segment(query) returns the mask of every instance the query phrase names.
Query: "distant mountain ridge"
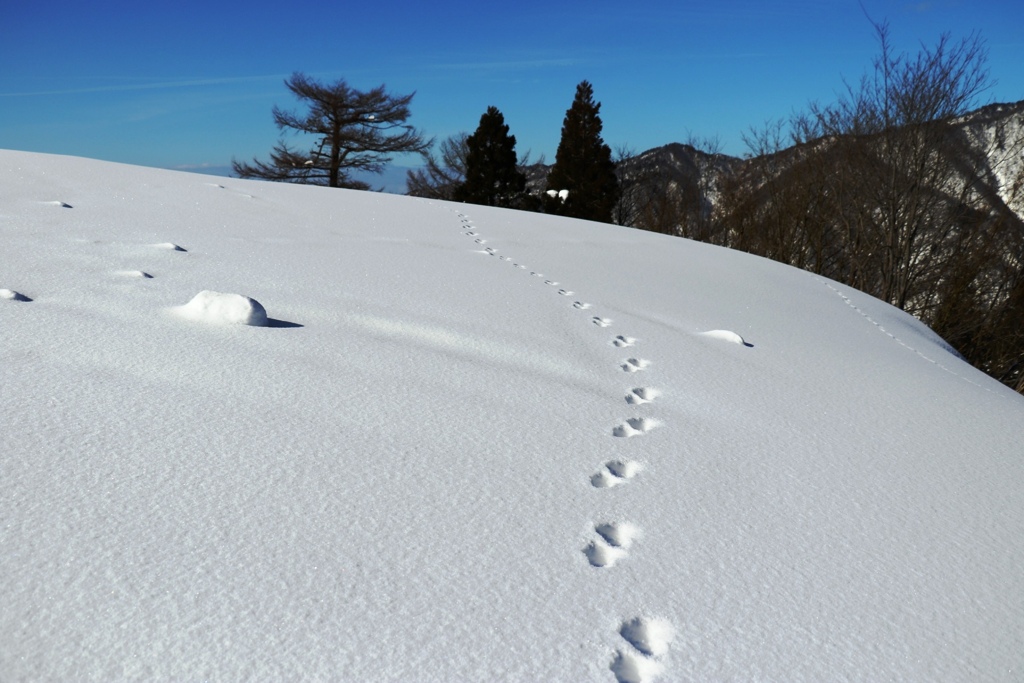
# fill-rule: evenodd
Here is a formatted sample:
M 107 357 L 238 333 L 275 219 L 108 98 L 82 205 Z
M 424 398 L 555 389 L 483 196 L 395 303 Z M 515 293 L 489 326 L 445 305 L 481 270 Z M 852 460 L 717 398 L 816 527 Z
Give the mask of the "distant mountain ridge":
M 616 167 L 623 186 L 655 181 L 664 187 L 686 194 L 695 192 L 695 188 L 706 186 L 710 191 L 706 198 L 712 206 L 716 203 L 718 180 L 723 173 L 742 172 L 749 164 L 759 158 L 754 156 L 742 157 L 706 152 L 686 143 L 673 142 L 649 149 L 620 161 Z M 1007 149 L 1007 141 L 1020 138 L 1024 129 L 1024 100 L 1011 103 L 994 103 L 983 106 L 962 117 L 956 125 L 971 149 L 979 150 L 995 150 L 995 156 L 988 152 L 989 177 L 1003 199 L 1018 215 L 1024 218 L 1024 192 L 1012 197 L 1011 182 L 1019 175 L 1024 163 L 1024 156 Z M 546 190 L 546 178 L 552 164 L 537 163 L 521 168 L 527 177 L 528 187 L 536 193 Z M 795 145 L 778 150 L 783 158 L 793 153 Z M 1012 152 L 1002 157 L 998 152 Z

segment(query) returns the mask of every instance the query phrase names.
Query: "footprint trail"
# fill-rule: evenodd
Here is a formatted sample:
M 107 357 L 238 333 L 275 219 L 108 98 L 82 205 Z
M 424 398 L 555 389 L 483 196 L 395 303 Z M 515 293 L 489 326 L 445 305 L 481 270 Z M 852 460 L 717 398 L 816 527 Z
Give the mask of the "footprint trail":
M 618 683 L 650 683 L 666 672 L 664 659 L 674 635 L 672 624 L 662 619 L 637 617 L 621 622 L 618 633 L 623 642 L 615 652 L 609 667 Z M 589 566 L 599 570 L 610 570 L 628 557 L 641 534 L 639 527 L 629 522 L 619 521 L 602 521 L 592 524 L 592 536 L 581 550 Z M 639 461 L 624 458 L 608 460 L 588 479 L 592 488 L 609 489 L 633 482 L 644 468 Z M 527 266 L 489 246 L 483 247 L 487 242 L 485 235 L 466 214 L 458 213 L 460 233 L 482 247 L 482 252 L 523 270 L 528 270 Z M 660 424 L 656 419 L 636 414 L 611 429 L 612 436 L 624 439 L 645 435 Z M 635 386 L 626 393 L 624 400 L 630 406 L 641 407 L 656 400 L 662 394 L 658 389 L 648 386 Z M 652 362 L 636 356 L 618 362 L 619 369 L 629 374 L 647 370 Z M 535 270 L 529 270 L 531 276 L 543 279 L 544 284 L 556 289 L 561 297 L 575 297 L 576 292 Z M 622 349 L 636 346 L 638 339 L 621 333 L 605 345 Z M 712 330 L 707 336 L 724 341 L 747 345 L 743 339 L 721 330 Z M 594 326 L 608 328 L 613 322 L 610 318 L 594 315 L 588 319 Z M 581 299 L 574 299 L 571 304 L 575 310 L 590 311 L 594 305 Z M 166 247 L 178 248 L 175 245 L 160 245 Z

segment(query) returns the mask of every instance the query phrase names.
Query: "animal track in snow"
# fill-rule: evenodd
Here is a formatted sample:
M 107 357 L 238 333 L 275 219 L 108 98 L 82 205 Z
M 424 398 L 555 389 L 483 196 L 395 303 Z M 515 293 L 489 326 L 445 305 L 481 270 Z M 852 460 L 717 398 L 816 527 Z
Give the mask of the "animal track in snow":
M 573 305 L 576 309 L 582 310 L 586 310 L 592 307 L 591 304 L 579 301 L 575 301 Z
M 610 666 L 619 683 L 650 683 L 664 671 L 664 666 L 658 659 L 665 655 L 675 634 L 673 626 L 667 620 L 638 617 L 622 624 L 619 633 L 635 650 L 619 650 Z
M 119 271 L 119 274 L 123 276 L 130 277 L 145 279 L 151 279 L 154 277 L 152 275 L 144 271 L 138 270 L 129 270 L 127 271 Z
M 561 295 L 566 296 L 570 296 L 574 294 L 574 292 L 569 290 L 564 289 L 560 289 L 558 293 Z
M 545 284 L 552 286 L 558 286 L 560 283 L 556 281 L 549 280 L 545 280 Z
M 19 302 L 31 302 L 32 299 L 19 292 L 4 288 L 6 289 L 0 289 L 0 299 L 2 299 Z
M 613 321 L 611 319 L 595 316 L 591 320 L 594 324 L 600 327 L 606 327 L 610 326 Z
M 616 655 L 610 667 L 616 678 L 617 683 L 650 683 L 662 674 L 664 667 L 661 663 L 655 660 L 640 656 L 634 653 L 619 650 Z
M 727 330 L 713 330 L 702 333 L 702 335 L 719 340 L 737 344 L 746 347 L 753 347 L 753 345 L 747 342 L 737 333 Z
M 616 460 L 618 461 L 610 461 L 605 464 L 601 471 L 591 476 L 591 484 L 596 488 L 611 488 L 627 482 L 638 474 L 642 467 L 638 462 Z
M 489 247 L 485 249 L 486 253 L 493 256 L 496 255 L 497 251 L 493 248 Z
M 594 530 L 609 546 L 625 549 L 629 549 L 635 540 L 640 536 L 640 532 L 639 528 L 632 524 L 628 523 L 610 522 L 595 525 Z
M 73 208 L 71 204 L 58 200 L 53 201 L 45 202 L 47 204 L 63 208 Z
M 610 567 L 627 555 L 627 550 L 640 533 L 639 529 L 630 523 L 602 523 L 595 525 L 594 530 L 599 537 L 587 545 L 583 551 L 591 565 L 599 568 Z
M 625 361 L 621 367 L 623 371 L 631 373 L 641 371 L 649 367 L 650 362 L 644 359 L 630 358 Z
M 478 244 L 485 244 L 486 242 L 485 240 L 479 238 L 474 240 L 474 242 Z
M 586 546 L 583 551 L 591 566 L 599 568 L 612 567 L 621 559 L 625 557 L 627 553 L 624 549 L 608 545 L 602 539 L 597 539 Z
M 659 424 L 658 422 L 649 418 L 642 417 L 628 418 L 625 422 L 613 428 L 612 432 L 613 436 L 626 438 L 641 435 L 648 432 Z
M 661 394 L 657 389 L 646 387 L 639 387 L 631 390 L 625 397 L 626 402 L 632 405 L 639 405 L 651 402 Z
M 615 346 L 620 348 L 633 346 L 637 340 L 634 338 L 622 335 L 619 335 L 613 339 L 611 343 Z
M 664 619 L 637 617 L 622 624 L 619 631 L 621 636 L 639 652 L 648 657 L 662 657 L 668 652 L 669 646 L 675 635 L 675 630 L 671 623 Z

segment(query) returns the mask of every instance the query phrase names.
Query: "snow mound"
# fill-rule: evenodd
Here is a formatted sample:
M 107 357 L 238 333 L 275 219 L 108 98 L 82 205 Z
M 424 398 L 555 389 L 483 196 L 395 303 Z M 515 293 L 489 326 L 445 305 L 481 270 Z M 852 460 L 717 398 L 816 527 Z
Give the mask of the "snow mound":
M 742 336 L 732 331 L 726 330 L 712 330 L 703 333 L 703 336 L 748 347 L 754 346 L 744 340 Z
M 11 300 L 13 301 L 28 302 L 32 300 L 30 298 L 16 291 L 8 289 L 0 289 L 0 299 Z
M 215 324 L 239 324 L 253 326 L 268 326 L 268 320 L 265 308 L 256 300 L 243 295 L 203 290 L 193 297 L 189 303 L 176 309 L 179 314 L 190 319 Z

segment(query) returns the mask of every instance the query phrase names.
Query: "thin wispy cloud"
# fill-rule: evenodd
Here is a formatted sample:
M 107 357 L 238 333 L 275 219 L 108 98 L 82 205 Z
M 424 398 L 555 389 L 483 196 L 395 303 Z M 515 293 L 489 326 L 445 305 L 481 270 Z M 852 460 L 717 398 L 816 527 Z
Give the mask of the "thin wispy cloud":
M 509 70 L 542 69 L 557 67 L 573 66 L 582 63 L 581 60 L 569 58 L 520 60 L 485 62 L 476 61 L 470 62 L 441 62 L 423 65 L 426 68 L 440 70 Z
M 186 88 L 257 82 L 272 80 L 278 80 L 286 78 L 288 74 L 278 74 L 246 77 L 234 77 L 156 81 L 128 84 L 111 84 L 89 87 L 10 92 L 0 92 L 0 97 L 27 97 L 61 95 L 122 92 Z

